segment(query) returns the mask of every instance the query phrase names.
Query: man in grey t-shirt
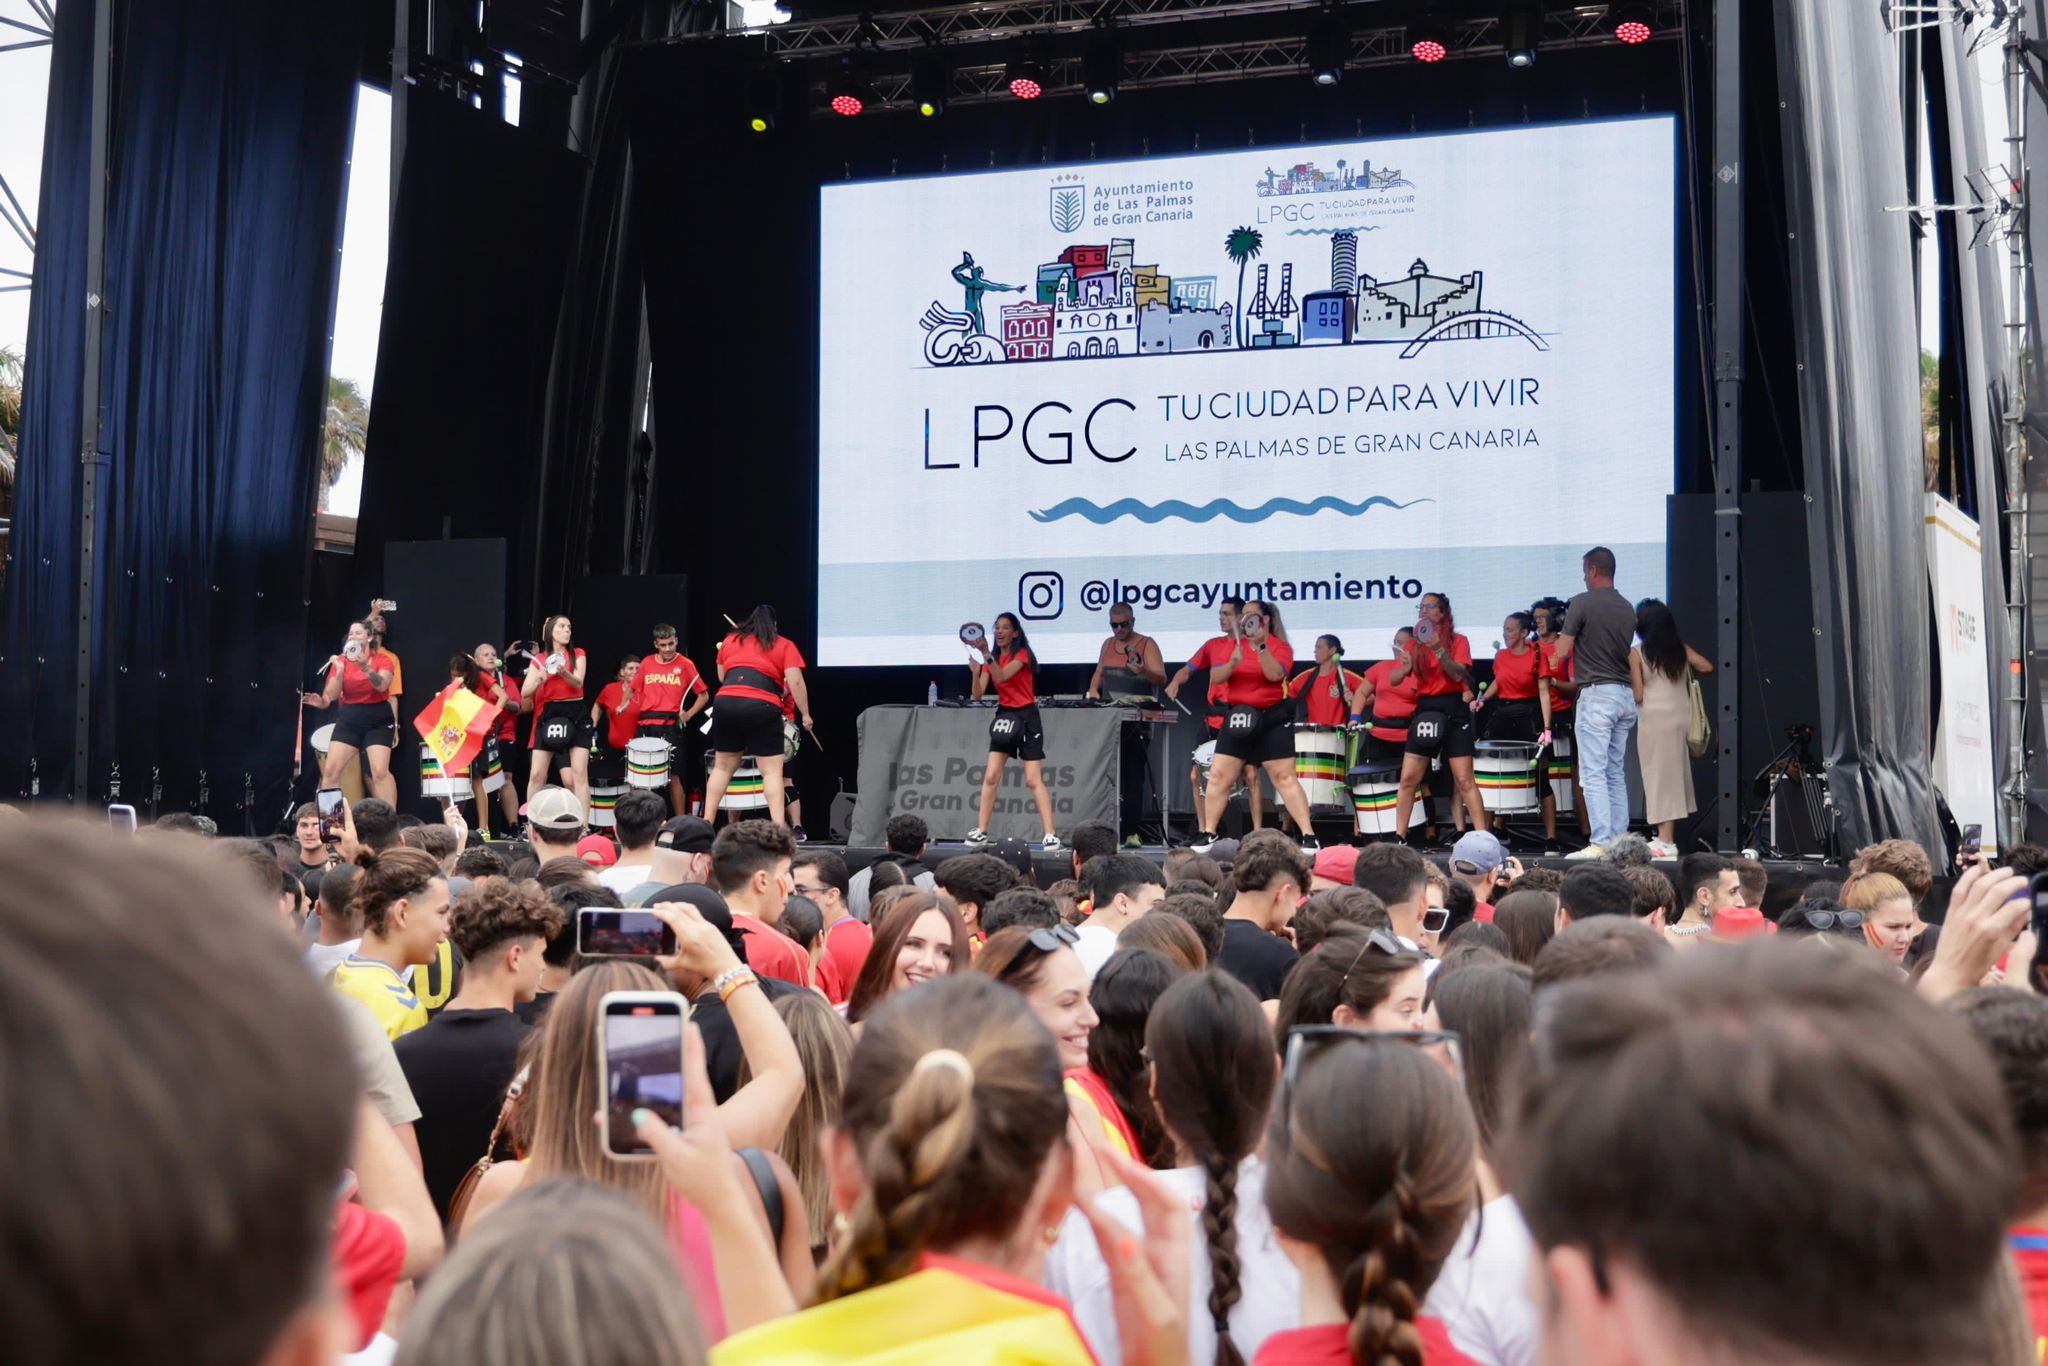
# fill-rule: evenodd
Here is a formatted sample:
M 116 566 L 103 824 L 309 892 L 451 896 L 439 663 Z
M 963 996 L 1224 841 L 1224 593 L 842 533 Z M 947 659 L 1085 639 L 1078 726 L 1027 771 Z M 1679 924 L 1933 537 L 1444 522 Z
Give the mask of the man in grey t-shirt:
M 1572 598 L 1553 654 L 1557 665 L 1574 660 L 1574 679 L 1581 690 L 1575 708 L 1577 757 L 1593 842 L 1579 857 L 1597 856 L 1603 846 L 1628 831 L 1629 813 L 1625 763 L 1629 734 L 1638 720 L 1628 658 L 1635 634 L 1636 609 L 1613 586 L 1616 564 L 1612 550 L 1595 546 L 1581 561 L 1586 591 Z

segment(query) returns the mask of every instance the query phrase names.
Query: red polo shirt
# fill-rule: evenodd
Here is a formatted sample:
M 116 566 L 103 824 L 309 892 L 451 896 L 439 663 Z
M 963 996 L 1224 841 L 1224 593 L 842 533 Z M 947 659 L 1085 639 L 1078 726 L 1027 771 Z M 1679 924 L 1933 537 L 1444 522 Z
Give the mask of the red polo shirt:
M 650 654 L 641 661 L 633 683 L 639 711 L 643 713 L 679 713 L 696 693 L 709 691 L 692 661 L 680 653 L 672 660 L 663 662 L 658 654 Z
M 1306 722 L 1313 725 L 1340 726 L 1347 722 L 1349 714 L 1349 700 L 1362 681 L 1360 675 L 1341 668 L 1324 678 L 1318 669 L 1307 670 L 1296 676 L 1289 686 L 1289 694 L 1298 700 L 1306 696 Z
M 1494 658 L 1494 682 L 1496 694 L 1505 700 L 1528 700 L 1537 697 L 1538 648 L 1528 648 L 1519 656 L 1505 649 L 1498 651 Z

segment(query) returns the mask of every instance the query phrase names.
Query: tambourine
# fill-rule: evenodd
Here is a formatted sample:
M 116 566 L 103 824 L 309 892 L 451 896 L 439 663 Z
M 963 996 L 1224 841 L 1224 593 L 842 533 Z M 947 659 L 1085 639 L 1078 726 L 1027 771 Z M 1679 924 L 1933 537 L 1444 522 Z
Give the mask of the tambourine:
M 1267 625 L 1266 620 L 1262 614 L 1255 612 L 1248 612 L 1240 615 L 1238 622 L 1240 635 L 1250 636 L 1255 629 L 1263 631 Z
M 1437 629 L 1434 622 L 1426 617 L 1418 620 L 1414 633 L 1416 640 L 1425 646 L 1431 646 L 1435 644 L 1437 635 Z
M 979 622 L 968 622 L 961 626 L 958 634 L 961 641 L 970 648 L 979 647 L 985 644 L 987 639 L 984 627 Z
M 551 654 L 546 658 L 543 668 L 544 672 L 550 676 L 559 676 L 565 671 L 566 662 L 560 654 Z
M 343 648 L 343 657 L 352 662 L 361 663 L 366 656 L 367 648 L 362 642 L 351 639 L 346 642 Z

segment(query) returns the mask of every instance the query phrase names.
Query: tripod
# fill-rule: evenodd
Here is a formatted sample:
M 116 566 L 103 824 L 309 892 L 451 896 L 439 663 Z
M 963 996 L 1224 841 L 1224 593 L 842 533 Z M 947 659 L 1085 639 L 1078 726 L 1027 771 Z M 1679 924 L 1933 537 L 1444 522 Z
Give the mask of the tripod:
M 1823 859 L 1832 857 L 1835 826 L 1832 799 L 1823 781 L 1817 798 L 1806 782 L 1816 771 L 1824 772 L 1824 767 L 1811 752 L 1812 727 L 1796 726 L 1788 729 L 1788 742 L 1752 777 L 1752 787 L 1763 785 L 1764 804 L 1753 819 L 1742 841 L 1742 848 L 1756 847 L 1759 857 L 1782 859 L 1789 856 L 1779 845 L 1777 798 L 1780 786 L 1789 779 L 1799 782 L 1807 804 L 1809 821 L 1823 847 L 1814 855 Z M 1766 842 L 1756 845 L 1756 835 L 1768 823 Z M 1802 847 L 1792 851 L 1789 857 L 1800 859 L 1810 857 Z

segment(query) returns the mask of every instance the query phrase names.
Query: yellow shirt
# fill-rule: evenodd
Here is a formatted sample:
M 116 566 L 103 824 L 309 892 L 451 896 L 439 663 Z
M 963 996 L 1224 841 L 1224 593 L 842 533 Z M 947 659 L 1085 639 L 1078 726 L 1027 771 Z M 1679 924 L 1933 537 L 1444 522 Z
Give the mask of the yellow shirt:
M 394 1040 L 428 1023 L 428 1012 L 403 977 L 393 968 L 380 961 L 351 954 L 335 967 L 330 977 L 332 986 L 366 1005 L 390 1039 Z

